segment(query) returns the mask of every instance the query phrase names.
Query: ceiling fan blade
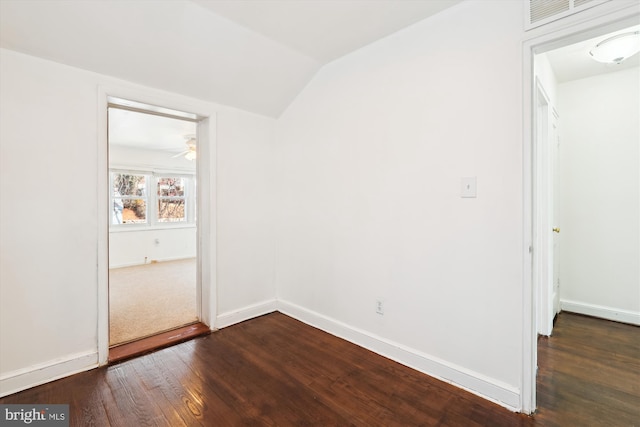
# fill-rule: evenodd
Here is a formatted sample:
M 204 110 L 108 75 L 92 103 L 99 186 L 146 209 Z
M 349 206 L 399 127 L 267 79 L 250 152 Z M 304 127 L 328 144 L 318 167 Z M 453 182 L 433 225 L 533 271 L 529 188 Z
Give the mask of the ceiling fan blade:
M 173 156 L 172 157 L 172 158 L 176 158 L 182 156 L 183 156 L 191 151 L 192 150 L 187 150 L 183 151 Z

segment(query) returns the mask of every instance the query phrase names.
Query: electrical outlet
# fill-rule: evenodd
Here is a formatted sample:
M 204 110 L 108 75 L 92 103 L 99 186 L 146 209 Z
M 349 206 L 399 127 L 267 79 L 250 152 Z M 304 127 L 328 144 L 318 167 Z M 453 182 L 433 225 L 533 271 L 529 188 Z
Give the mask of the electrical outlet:
M 376 299 L 376 313 L 380 315 L 384 315 L 384 305 L 382 300 L 378 299 L 377 301 Z

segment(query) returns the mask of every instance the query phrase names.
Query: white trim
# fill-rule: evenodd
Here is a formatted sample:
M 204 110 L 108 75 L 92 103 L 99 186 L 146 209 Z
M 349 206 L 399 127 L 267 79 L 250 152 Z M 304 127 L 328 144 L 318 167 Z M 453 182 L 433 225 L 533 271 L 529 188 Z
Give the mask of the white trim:
M 208 119 L 199 121 L 197 128 L 197 135 L 199 154 L 196 159 L 197 169 L 197 224 L 198 230 L 197 237 L 198 259 L 197 273 L 198 281 L 197 304 L 199 320 L 213 330 L 216 326 L 214 323 L 217 317 L 217 209 L 217 129 L 216 114 L 212 112 L 208 115 Z
M 98 353 L 94 351 L 88 351 L 70 355 L 66 358 L 54 360 L 24 368 L 4 374 L 0 378 L 0 397 L 2 397 L 30 388 L 78 373 L 98 367 Z
M 282 313 L 374 352 L 404 365 L 451 384 L 505 407 L 513 412 L 519 410 L 520 394 L 517 388 L 488 377 L 403 345 L 383 338 L 286 301 L 278 300 L 278 310 Z
M 124 268 L 128 267 L 132 267 L 145 265 L 149 265 L 153 263 L 161 263 L 165 262 L 185 260 L 189 259 L 198 258 L 193 256 L 184 256 L 180 257 L 155 258 L 149 262 L 143 262 L 127 263 L 115 265 L 110 265 L 110 269 Z
M 235 310 L 223 313 L 218 316 L 216 321 L 216 325 L 218 328 L 222 328 L 226 327 L 267 314 L 277 311 L 277 301 L 273 299 L 263 302 L 254 304 Z
M 553 242 L 551 234 L 552 224 L 552 189 L 554 184 L 551 173 L 550 146 L 549 140 L 550 136 L 551 116 L 554 109 L 546 90 L 538 76 L 534 76 L 535 81 L 533 119 L 532 129 L 534 136 L 532 143 L 533 166 L 532 173 L 533 196 L 532 209 L 535 213 L 533 217 L 533 246 L 538 249 L 533 253 L 533 272 L 534 288 L 538 290 L 536 295 L 538 308 L 536 325 L 538 334 L 547 336 L 551 335 L 554 315 L 551 296 L 553 289 Z
M 108 304 L 109 298 L 108 285 L 109 279 L 109 226 L 111 221 L 110 198 L 110 176 L 108 172 L 109 161 L 108 154 L 108 98 L 107 91 L 102 87 L 98 85 L 97 104 L 97 170 L 97 227 L 97 287 L 97 336 L 98 364 L 102 366 L 108 364 L 109 336 L 109 308 Z
M 640 326 L 640 312 L 615 308 L 593 304 L 562 299 L 560 302 L 561 310 L 564 311 L 586 315 L 629 324 Z
M 521 393 L 519 405 L 520 410 L 526 414 L 531 414 L 535 411 L 536 405 L 537 329 L 537 290 L 535 286 L 533 259 L 534 246 L 533 239 L 533 154 L 533 132 L 534 90 L 533 48 L 530 43 L 524 43 L 523 49 L 523 166 L 523 198 L 522 202 L 523 212 L 523 274 L 522 299 L 523 303 L 522 336 L 522 364 Z
M 160 106 L 147 104 L 120 98 L 108 97 L 109 104 L 109 108 L 113 108 L 118 109 L 151 115 L 196 123 L 206 117 L 200 117 L 196 114 L 190 113 L 183 111 L 168 109 Z
M 637 24 L 640 14 L 637 1 L 621 1 L 607 3 L 556 22 L 557 26 L 552 24 L 541 26 L 527 33 L 523 42 L 523 203 L 523 308 L 522 331 L 523 345 L 522 358 L 521 411 L 529 415 L 536 407 L 537 334 L 536 333 L 537 290 L 533 281 L 532 252 L 545 250 L 533 246 L 533 208 L 532 204 L 533 190 L 532 172 L 533 108 L 534 79 L 533 60 L 534 55 Z M 546 256 L 542 252 L 538 256 Z
M 161 166 L 139 162 L 131 163 L 129 164 L 120 162 L 115 164 L 115 162 L 110 164 L 110 170 L 115 171 L 126 172 L 136 174 L 151 174 L 167 176 L 181 176 L 189 178 L 194 178 L 196 175 L 196 170 L 192 168 L 184 168 Z
M 98 364 L 105 365 L 108 361 L 109 342 L 108 285 L 108 250 L 110 213 L 108 207 L 109 196 L 108 167 L 107 113 L 109 97 L 113 97 L 195 114 L 201 119 L 198 123 L 198 140 L 200 154 L 197 158 L 198 202 L 198 213 L 197 217 L 198 239 L 197 308 L 200 321 L 212 328 L 216 313 L 216 211 L 213 207 L 216 202 L 216 112 L 211 104 L 176 94 L 122 83 L 117 85 L 98 85 L 97 92 L 98 133 L 97 137 L 98 227 L 97 249 L 98 279 L 98 319 L 97 326 Z
M 195 222 L 176 222 L 174 223 L 159 223 L 154 225 L 138 224 L 120 224 L 116 227 L 111 226 L 109 229 L 109 233 L 138 232 L 163 230 L 190 229 L 198 228 L 197 227 Z

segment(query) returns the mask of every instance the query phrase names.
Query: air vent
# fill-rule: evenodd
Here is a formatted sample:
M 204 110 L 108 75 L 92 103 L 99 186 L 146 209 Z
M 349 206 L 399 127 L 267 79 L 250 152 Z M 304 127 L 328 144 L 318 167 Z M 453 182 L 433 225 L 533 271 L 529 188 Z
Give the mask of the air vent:
M 570 10 L 570 4 L 569 0 L 530 0 L 530 22 L 535 23 Z
M 582 6 L 595 0 L 574 0 L 574 6 L 577 8 Z
M 534 28 L 573 14 L 606 2 L 611 0 L 529 0 L 526 4 L 527 21 L 526 30 Z

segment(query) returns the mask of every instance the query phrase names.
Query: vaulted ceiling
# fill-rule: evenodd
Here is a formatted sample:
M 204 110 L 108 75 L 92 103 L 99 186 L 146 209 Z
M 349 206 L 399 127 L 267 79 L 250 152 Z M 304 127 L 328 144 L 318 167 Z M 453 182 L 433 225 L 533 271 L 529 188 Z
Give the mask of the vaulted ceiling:
M 0 0 L 0 47 L 6 48 L 130 81 L 277 118 L 323 65 L 390 34 L 453 6 L 463 0 L 121 0 Z M 561 82 L 635 66 L 640 63 L 640 54 L 619 66 L 607 66 L 593 62 L 587 54 L 595 39 L 549 52 L 548 56 Z
M 391 0 L 268 0 L 264 1 L 246 0 L 194 0 L 200 5 L 245 27 L 324 64 L 447 8 L 462 0 L 423 0 L 413 1 Z
M 142 84 L 277 118 L 321 67 L 339 57 L 454 5 L 462 0 L 343 0 L 337 1 L 315 0 L 176 0 L 167 1 L 147 0 L 28 0 L 1 0 L 0 5 L 0 46 L 58 62 Z

